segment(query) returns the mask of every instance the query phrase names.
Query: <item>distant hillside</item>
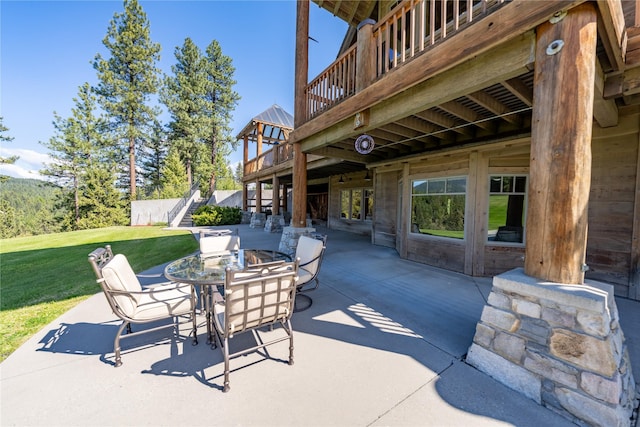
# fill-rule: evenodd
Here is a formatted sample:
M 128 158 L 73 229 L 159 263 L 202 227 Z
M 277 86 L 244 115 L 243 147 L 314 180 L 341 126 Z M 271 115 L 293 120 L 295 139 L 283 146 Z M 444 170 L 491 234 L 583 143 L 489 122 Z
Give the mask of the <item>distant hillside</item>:
M 10 178 L 0 184 L 0 237 L 4 238 L 58 232 L 60 228 L 55 219 L 55 204 L 58 187 L 44 181 L 33 179 Z

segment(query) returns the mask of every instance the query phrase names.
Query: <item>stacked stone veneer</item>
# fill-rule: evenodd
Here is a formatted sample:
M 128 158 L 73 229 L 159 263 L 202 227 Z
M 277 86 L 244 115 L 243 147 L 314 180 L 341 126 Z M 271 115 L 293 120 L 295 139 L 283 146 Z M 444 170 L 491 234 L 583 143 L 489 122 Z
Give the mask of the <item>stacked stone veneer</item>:
M 264 213 L 254 212 L 251 217 L 249 228 L 262 228 L 265 226 L 266 220 L 266 214 Z
M 283 228 L 281 239 L 278 250 L 291 256 L 295 254 L 298 242 L 301 235 L 309 235 L 315 232 L 315 228 L 311 227 L 296 227 L 288 226 Z
M 241 224 L 250 224 L 252 215 L 252 212 L 248 211 L 241 211 Z
M 630 362 L 613 295 L 613 286 L 592 281 L 584 285 L 567 285 L 540 281 L 524 274 L 521 268 L 494 277 L 492 289 L 467 356 L 467 362 L 506 385 L 580 425 L 615 426 L 630 426 L 634 408 L 638 402 Z
M 283 215 L 269 215 L 267 217 L 264 229 L 267 232 L 277 232 L 282 231 L 284 224 L 284 219 Z

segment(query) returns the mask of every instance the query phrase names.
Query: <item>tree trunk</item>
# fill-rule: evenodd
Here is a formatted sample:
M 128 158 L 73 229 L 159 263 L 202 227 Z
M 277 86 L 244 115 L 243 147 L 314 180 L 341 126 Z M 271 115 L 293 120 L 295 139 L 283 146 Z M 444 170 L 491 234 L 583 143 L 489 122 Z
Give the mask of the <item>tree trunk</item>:
M 130 198 L 135 201 L 136 198 L 136 173 L 135 150 L 135 138 L 130 137 L 129 142 L 129 154 L 130 176 Z

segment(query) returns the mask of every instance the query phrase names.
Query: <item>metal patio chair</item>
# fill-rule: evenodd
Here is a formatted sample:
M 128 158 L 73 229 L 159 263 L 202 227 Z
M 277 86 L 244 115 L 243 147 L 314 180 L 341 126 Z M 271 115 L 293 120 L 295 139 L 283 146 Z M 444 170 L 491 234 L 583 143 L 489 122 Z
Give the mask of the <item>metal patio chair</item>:
M 300 260 L 297 288 L 297 297 L 295 311 L 298 312 L 308 309 L 312 304 L 312 299 L 304 293 L 318 288 L 319 282 L 318 276 L 326 248 L 327 235 L 313 234 L 312 236 L 300 235 L 296 249 L 295 257 Z
M 114 255 L 109 244 L 102 248 L 98 248 L 90 253 L 88 257 L 104 294 L 114 314 L 122 320 L 114 341 L 115 367 L 122 366 L 121 356 L 120 339 L 134 336 L 170 327 L 177 328 L 178 317 L 188 316 L 192 323 L 193 344 L 197 344 L 196 321 L 194 308 L 196 300 L 192 285 L 170 282 L 153 285 L 143 290 L 126 257 L 122 254 Z M 131 324 L 144 324 L 158 321 L 173 318 L 176 322 L 134 332 L 131 331 Z M 125 327 L 128 333 L 122 336 Z
M 199 242 L 200 252 L 203 257 L 213 256 L 240 250 L 240 238 L 238 230 L 234 230 L 200 230 L 200 235 Z
M 224 298 L 216 292 L 214 297 L 213 316 L 216 334 L 224 359 L 224 382 L 223 393 L 230 389 L 229 381 L 230 359 L 288 339 L 289 343 L 289 364 L 293 365 L 293 332 L 290 320 L 293 310 L 298 270 L 298 261 L 290 262 L 282 262 L 242 271 L 235 271 L 229 268 L 226 269 L 224 289 Z M 228 341 L 238 334 L 252 331 L 257 341 L 256 346 L 230 354 Z M 269 334 L 279 335 L 266 342 L 256 335 L 257 328 L 270 327 Z M 280 334 L 280 328 L 273 330 L 273 326 L 281 324 L 284 335 Z

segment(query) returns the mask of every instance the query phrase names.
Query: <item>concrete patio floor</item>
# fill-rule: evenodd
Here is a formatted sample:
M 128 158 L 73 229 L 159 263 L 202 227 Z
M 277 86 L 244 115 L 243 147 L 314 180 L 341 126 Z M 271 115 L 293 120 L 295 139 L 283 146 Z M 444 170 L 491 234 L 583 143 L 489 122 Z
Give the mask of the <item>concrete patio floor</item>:
M 326 426 L 563 426 L 573 424 L 476 370 L 464 361 L 491 286 L 491 278 L 474 278 L 400 259 L 394 249 L 370 245 L 368 237 L 318 228 L 319 232 L 328 233 L 327 251 L 320 274 L 320 289 L 308 294 L 313 298 L 312 308 L 293 315 L 295 365 L 287 365 L 288 345 L 287 341 L 231 361 L 230 392 L 222 393 L 223 359 L 220 351 L 206 344 L 206 327 L 198 328 L 200 344 L 194 346 L 186 334 L 174 338 L 169 330 L 123 340 L 123 366 L 113 367 L 113 340 L 118 324 L 100 292 L 45 327 L 1 364 L 0 425 L 5 426 L 63 425 L 68 426 L 160 425 Z M 617 299 L 621 322 L 629 346 L 636 382 L 640 379 L 640 302 Z M 277 248 L 281 234 L 240 226 L 242 248 Z M 143 283 L 161 282 L 164 265 L 139 274 Z M 249 345 L 255 338 L 248 333 L 234 338 L 236 346 Z M 277 330 L 261 332 L 262 336 L 282 332 Z

